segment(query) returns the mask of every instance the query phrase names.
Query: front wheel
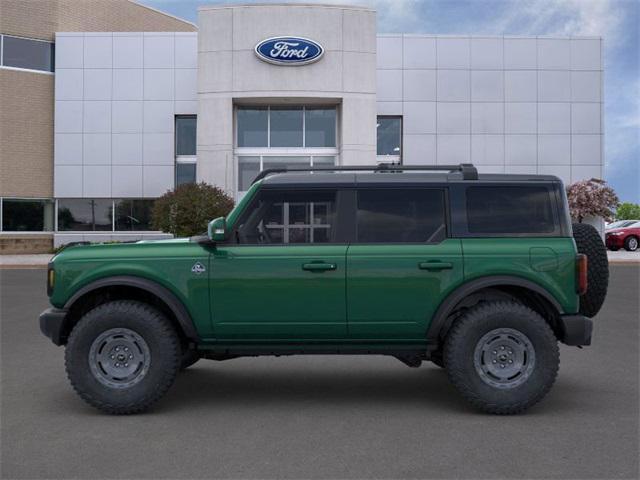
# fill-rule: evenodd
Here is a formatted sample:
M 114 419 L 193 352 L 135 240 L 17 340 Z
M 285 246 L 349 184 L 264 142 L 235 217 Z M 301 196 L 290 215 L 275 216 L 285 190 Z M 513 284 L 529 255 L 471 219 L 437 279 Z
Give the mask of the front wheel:
M 521 413 L 542 399 L 553 386 L 559 367 L 559 351 L 556 337 L 546 321 L 538 314 L 522 304 L 511 301 L 501 301 L 481 304 L 471 309 L 454 324 L 446 339 L 444 353 L 445 364 L 450 381 L 473 406 L 485 412 L 496 414 L 512 414 Z
M 143 412 L 162 397 L 173 383 L 180 365 L 181 351 L 178 335 L 169 320 L 159 311 L 147 304 L 135 301 L 114 301 L 100 305 L 84 315 L 74 327 L 69 337 L 65 352 L 65 362 L 67 374 L 74 389 L 84 401 L 102 411 L 113 414 L 129 414 Z
M 625 239 L 624 246 L 625 250 L 630 251 L 635 251 L 638 249 L 639 243 L 638 238 L 634 236 L 630 236 Z

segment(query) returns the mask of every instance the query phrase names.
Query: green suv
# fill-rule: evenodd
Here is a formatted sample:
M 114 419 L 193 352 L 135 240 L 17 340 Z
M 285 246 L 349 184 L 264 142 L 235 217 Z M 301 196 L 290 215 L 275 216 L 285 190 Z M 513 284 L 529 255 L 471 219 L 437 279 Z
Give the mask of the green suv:
M 144 411 L 166 393 L 179 371 L 201 359 L 224 360 L 245 356 L 308 354 L 372 354 L 393 356 L 413 368 L 428 360 L 445 369 L 452 383 L 471 404 L 486 412 L 508 414 L 521 412 L 540 400 L 551 388 L 559 367 L 558 341 L 575 346 L 591 344 L 592 320 L 605 299 L 608 277 L 606 250 L 595 228 L 582 224 L 571 226 L 563 183 L 554 176 L 478 174 L 472 164 L 430 167 L 376 166 L 268 170 L 261 173 L 228 217 L 210 221 L 208 234 L 193 238 L 68 247 L 52 259 L 48 272 L 48 292 L 52 306 L 40 315 L 40 330 L 57 345 L 66 345 L 65 364 L 71 385 L 86 402 L 108 413 L 125 414 Z

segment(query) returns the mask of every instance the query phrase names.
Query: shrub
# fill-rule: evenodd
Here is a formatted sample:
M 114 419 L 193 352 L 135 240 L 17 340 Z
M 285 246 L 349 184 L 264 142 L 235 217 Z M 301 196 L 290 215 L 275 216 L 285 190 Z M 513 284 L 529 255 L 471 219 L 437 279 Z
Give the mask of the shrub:
M 624 202 L 619 205 L 616 211 L 616 220 L 640 220 L 640 205 L 629 202 Z
M 152 228 L 166 232 L 181 237 L 202 234 L 206 232 L 208 222 L 217 217 L 226 215 L 230 212 L 234 205 L 233 199 L 220 189 L 203 182 L 179 185 L 174 191 L 169 191 L 155 201 L 152 217 Z
M 611 221 L 614 216 L 613 210 L 620 204 L 617 196 L 612 188 L 608 186 L 604 180 L 596 179 L 577 181 L 567 187 L 567 194 L 570 212 L 571 217 L 581 223 L 584 218 L 589 217 L 601 217 L 606 221 Z

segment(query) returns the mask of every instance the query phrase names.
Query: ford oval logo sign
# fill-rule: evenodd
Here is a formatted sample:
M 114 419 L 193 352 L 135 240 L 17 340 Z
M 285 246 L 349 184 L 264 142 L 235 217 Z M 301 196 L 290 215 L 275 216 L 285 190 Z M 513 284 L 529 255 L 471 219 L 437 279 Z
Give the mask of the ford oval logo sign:
M 280 65 L 289 65 L 293 66 L 309 64 L 319 60 L 322 56 L 324 52 L 323 47 L 318 43 L 312 40 L 300 37 L 274 37 L 263 40 L 255 46 L 255 54 L 262 60 L 269 63 Z

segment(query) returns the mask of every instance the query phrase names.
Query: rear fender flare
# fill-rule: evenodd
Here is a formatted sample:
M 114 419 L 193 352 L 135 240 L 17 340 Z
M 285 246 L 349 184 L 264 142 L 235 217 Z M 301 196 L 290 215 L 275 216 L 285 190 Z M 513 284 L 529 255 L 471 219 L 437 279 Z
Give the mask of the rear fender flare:
M 540 295 L 544 298 L 557 310 L 558 314 L 563 313 L 563 308 L 555 298 L 545 289 L 539 285 L 531 281 L 519 277 L 511 276 L 490 276 L 472 280 L 462 285 L 448 295 L 444 301 L 440 304 L 427 331 L 427 341 L 430 343 L 438 343 L 442 332 L 447 330 L 449 326 L 448 318 L 458 304 L 468 296 L 475 292 L 489 287 L 508 286 L 513 286 L 527 289 Z

